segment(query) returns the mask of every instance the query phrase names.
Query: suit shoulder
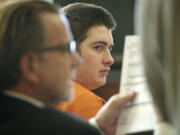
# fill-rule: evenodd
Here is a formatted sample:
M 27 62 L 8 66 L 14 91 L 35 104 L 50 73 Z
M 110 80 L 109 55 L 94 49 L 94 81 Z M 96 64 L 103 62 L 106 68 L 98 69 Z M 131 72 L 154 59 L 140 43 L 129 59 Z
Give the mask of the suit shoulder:
M 43 129 L 43 133 L 39 133 L 42 134 L 47 133 L 49 134 L 62 133 L 65 135 L 71 135 L 69 134 L 78 135 L 82 134 L 91 135 L 99 135 L 99 132 L 87 122 L 84 121 L 79 118 L 74 116 L 70 114 L 65 113 L 56 111 L 52 109 L 40 109 L 31 114 L 34 116 L 30 117 L 29 121 L 31 121 L 34 128 L 38 127 L 39 124 L 42 129 Z

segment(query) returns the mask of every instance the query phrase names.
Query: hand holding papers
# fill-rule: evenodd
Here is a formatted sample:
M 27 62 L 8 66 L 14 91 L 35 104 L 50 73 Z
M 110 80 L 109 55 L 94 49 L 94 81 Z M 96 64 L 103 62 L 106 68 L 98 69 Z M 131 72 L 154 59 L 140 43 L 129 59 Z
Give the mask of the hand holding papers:
M 127 36 L 125 40 L 125 42 L 123 60 L 120 87 L 120 95 L 124 96 L 133 91 L 137 91 L 137 96 L 135 100 L 130 104 L 127 105 L 121 113 L 119 118 L 118 127 L 116 135 L 118 135 L 126 133 L 131 133 L 140 132 L 148 130 L 152 130 L 156 122 L 155 112 L 153 106 L 152 98 L 149 92 L 146 82 L 144 71 L 140 45 L 140 37 L 138 36 Z

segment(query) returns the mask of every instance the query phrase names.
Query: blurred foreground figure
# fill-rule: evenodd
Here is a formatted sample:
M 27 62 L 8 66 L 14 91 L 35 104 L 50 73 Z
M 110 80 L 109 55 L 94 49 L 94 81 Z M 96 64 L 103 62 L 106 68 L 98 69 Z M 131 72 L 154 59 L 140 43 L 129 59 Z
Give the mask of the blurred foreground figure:
M 0 72 L 0 134 L 10 135 L 12 134 L 25 135 L 61 135 L 59 134 L 68 135 L 99 135 L 98 131 L 87 123 L 80 120 L 70 115 L 64 113 L 58 112 L 51 108 L 59 102 L 69 100 L 72 92 L 70 79 L 72 78 L 72 71 L 79 63 L 79 59 L 76 52 L 73 48 L 74 44 L 65 26 L 65 17 L 63 14 L 59 14 L 58 8 L 48 3 L 39 1 L 27 1 L 15 2 L 13 3 L 9 4 L 0 9 Z
M 179 15 L 180 11 L 180 0 L 148 0 L 142 2 L 142 22 L 143 26 L 141 31 L 143 44 L 144 60 L 146 72 L 147 79 L 151 92 L 156 103 L 159 109 L 160 115 L 162 115 L 162 119 L 159 120 L 159 124 L 157 130 L 155 134 L 160 135 L 180 135 L 180 75 L 180 17 Z

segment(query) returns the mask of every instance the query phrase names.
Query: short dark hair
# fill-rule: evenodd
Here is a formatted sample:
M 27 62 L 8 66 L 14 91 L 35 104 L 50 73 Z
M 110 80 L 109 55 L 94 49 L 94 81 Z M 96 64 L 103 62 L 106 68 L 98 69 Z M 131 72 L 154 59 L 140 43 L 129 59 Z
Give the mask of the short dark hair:
M 91 27 L 99 25 L 103 25 L 107 27 L 108 29 L 112 29 L 112 30 L 116 27 L 116 23 L 114 18 L 113 18 L 112 14 L 105 9 L 103 7 L 88 3 L 72 3 L 62 8 L 62 10 L 68 18 L 70 25 L 75 41 L 79 44 L 86 38 L 87 34 L 87 32 Z
M 44 30 L 42 22 L 39 15 L 42 12 L 48 12 L 57 13 L 58 15 L 59 11 L 58 8 L 51 4 L 46 2 L 40 1 L 20 1 L 8 4 L 2 8 L 1 7 L 0 14 L 0 27 L 1 25 L 0 34 L 0 89 L 7 89 L 12 87 L 17 84 L 21 76 L 21 74 L 19 68 L 19 63 L 22 56 L 28 52 L 42 47 L 44 43 Z

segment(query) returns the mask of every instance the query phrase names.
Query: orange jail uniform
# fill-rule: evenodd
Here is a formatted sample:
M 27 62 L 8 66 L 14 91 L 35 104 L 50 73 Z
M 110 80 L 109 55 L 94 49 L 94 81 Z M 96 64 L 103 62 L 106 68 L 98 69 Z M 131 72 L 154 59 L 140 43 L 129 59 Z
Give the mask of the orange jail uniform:
M 74 83 L 74 89 L 75 97 L 73 101 L 69 103 L 59 104 L 57 107 L 58 110 L 63 111 L 70 112 L 83 118 L 86 120 L 88 120 L 93 117 L 94 117 L 101 107 L 105 104 L 105 100 L 99 97 L 93 93 L 92 92 L 81 85 L 75 82 Z

